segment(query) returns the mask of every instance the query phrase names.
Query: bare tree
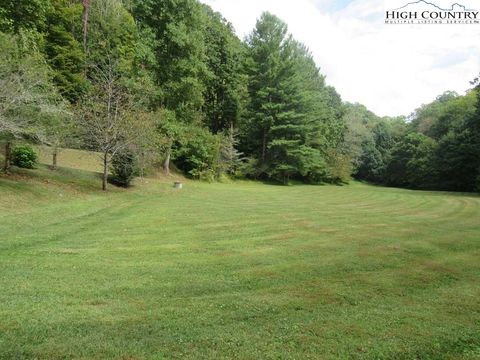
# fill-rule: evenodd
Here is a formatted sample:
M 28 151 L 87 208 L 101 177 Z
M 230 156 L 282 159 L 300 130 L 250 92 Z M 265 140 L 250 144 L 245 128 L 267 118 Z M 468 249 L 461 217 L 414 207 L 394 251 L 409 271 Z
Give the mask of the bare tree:
M 102 189 L 107 190 L 108 174 L 108 170 L 112 157 L 118 152 L 128 147 L 134 142 L 137 135 L 135 132 L 135 123 L 133 119 L 133 100 L 126 87 L 122 84 L 120 75 L 118 71 L 118 61 L 114 60 L 107 56 L 104 63 L 92 66 L 91 74 L 94 87 L 84 98 L 81 105 L 80 118 L 80 127 L 88 147 L 100 152 L 103 167 L 102 184 Z
M 147 169 L 158 164 L 158 157 L 164 148 L 164 137 L 158 130 L 163 119 L 161 112 L 148 112 L 140 111 L 135 113 L 135 121 L 134 125 L 135 139 L 134 143 L 130 146 L 130 150 L 137 155 L 140 175 L 142 178 L 145 174 Z
M 90 0 L 83 0 L 83 12 L 82 16 L 83 34 L 83 44 L 85 56 L 87 53 L 87 46 L 88 26 L 89 21 L 90 5 Z
M 52 161 L 51 170 L 58 170 L 58 156 L 64 146 L 76 144 L 78 139 L 75 136 L 75 131 L 72 114 L 69 112 L 63 112 L 63 113 L 45 117 L 45 136 L 46 140 L 42 141 L 52 149 Z

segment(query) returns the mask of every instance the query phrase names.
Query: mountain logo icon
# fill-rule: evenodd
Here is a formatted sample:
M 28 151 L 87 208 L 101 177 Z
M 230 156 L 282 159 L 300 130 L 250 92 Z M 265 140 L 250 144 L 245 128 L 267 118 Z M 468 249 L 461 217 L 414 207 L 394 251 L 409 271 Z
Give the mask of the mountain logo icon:
M 417 1 L 408 3 L 400 8 L 394 9 L 394 11 L 397 11 L 402 10 L 414 5 L 425 5 L 430 6 L 436 9 L 436 10 L 448 12 L 457 10 L 456 9 L 457 6 L 461 9 L 458 11 L 465 11 L 463 12 L 472 11 L 477 11 L 473 9 L 467 9 L 467 7 L 461 4 L 457 3 L 452 4 L 450 9 L 446 9 L 441 7 L 433 3 L 423 0 L 419 0 Z
M 413 1 L 393 10 L 386 10 L 385 15 L 385 23 L 388 24 L 473 24 L 480 25 L 480 11 L 471 9 L 466 6 L 456 2 L 451 5 L 447 8 L 438 5 L 430 0 L 416 0 L 418 1 Z

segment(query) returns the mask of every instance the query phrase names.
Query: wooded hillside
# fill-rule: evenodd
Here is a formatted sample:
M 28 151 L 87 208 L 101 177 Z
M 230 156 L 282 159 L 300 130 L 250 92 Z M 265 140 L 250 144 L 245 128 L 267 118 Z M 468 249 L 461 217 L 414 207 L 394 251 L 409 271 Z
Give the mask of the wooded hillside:
M 21 0 L 1 2 L 0 8 L 0 139 L 5 145 L 5 170 L 9 170 L 12 150 L 16 143 L 30 142 L 46 144 L 54 148 L 67 147 L 93 150 L 103 153 L 104 183 L 106 189 L 109 168 L 118 174 L 127 169 L 132 173 L 143 173 L 160 164 L 168 174 L 171 160 L 190 177 L 213 181 L 224 176 L 238 176 L 288 183 L 291 179 L 310 183 L 344 183 L 352 177 L 393 186 L 468 191 L 478 190 L 480 167 L 480 119 L 478 94 L 474 90 L 463 96 L 447 92 L 432 103 L 417 110 L 408 118 L 380 118 L 361 105 L 344 103 L 334 88 L 329 86 L 307 47 L 292 38 L 285 23 L 273 14 L 264 13 L 245 41 L 240 40 L 227 20 L 207 6 L 193 0 Z

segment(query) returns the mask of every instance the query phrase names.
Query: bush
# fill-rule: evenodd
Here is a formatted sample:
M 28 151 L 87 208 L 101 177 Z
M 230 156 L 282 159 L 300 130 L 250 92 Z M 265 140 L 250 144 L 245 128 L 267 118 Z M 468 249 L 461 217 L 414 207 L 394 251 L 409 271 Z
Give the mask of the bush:
M 215 166 L 218 162 L 219 156 L 219 139 L 217 135 L 213 135 L 207 130 L 199 127 L 191 126 L 176 145 L 177 149 L 175 153 L 175 164 L 182 170 L 188 174 L 193 178 L 208 181 L 214 181 L 216 176 L 216 170 Z
M 36 153 L 32 147 L 28 145 L 20 145 L 22 146 L 17 146 L 13 149 L 12 154 L 12 163 L 16 166 L 22 168 L 33 169 L 36 163 L 38 158 Z
M 135 176 L 138 172 L 138 160 L 136 156 L 129 150 L 124 150 L 126 151 L 119 152 L 114 155 L 111 162 L 111 169 L 112 175 L 109 180 L 112 183 L 117 186 L 126 187 L 130 186 L 131 182 Z

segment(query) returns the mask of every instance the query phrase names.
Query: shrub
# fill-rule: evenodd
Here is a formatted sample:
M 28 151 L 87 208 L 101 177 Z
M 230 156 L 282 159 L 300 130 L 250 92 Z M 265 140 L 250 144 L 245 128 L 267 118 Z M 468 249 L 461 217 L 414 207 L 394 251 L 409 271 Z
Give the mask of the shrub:
M 199 127 L 191 126 L 188 130 L 176 145 L 178 149 L 175 154 L 175 164 L 182 170 L 188 174 L 193 178 L 209 181 L 215 180 L 216 174 L 215 166 L 218 162 L 219 154 L 219 145 L 218 136 L 212 134 L 207 130 Z
M 37 161 L 37 154 L 31 146 L 27 145 L 21 145 L 15 147 L 12 152 L 12 163 L 16 166 L 22 168 L 33 169 Z
M 112 175 L 109 180 L 114 184 L 122 187 L 126 187 L 130 186 L 131 182 L 135 176 L 138 172 L 138 161 L 136 156 L 130 150 L 126 150 L 116 153 L 113 157 L 111 163 L 111 169 Z

